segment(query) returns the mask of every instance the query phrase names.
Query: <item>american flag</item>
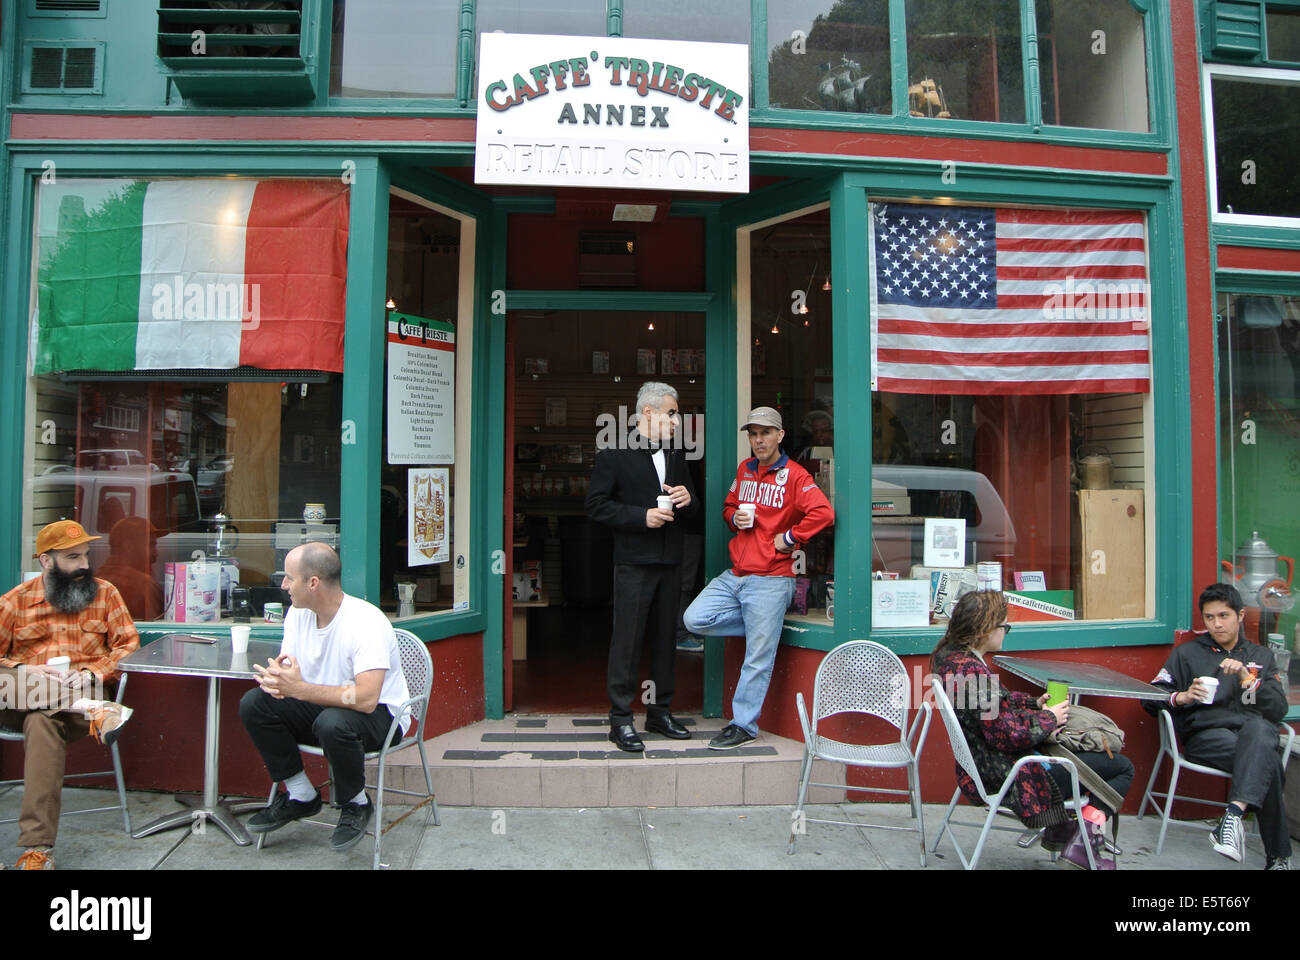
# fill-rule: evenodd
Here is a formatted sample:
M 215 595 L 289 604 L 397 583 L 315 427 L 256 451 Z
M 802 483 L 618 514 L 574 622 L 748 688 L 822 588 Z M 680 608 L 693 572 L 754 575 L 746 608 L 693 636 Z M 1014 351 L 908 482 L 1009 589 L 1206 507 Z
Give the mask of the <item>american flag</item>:
M 1144 216 L 1137 212 L 1009 209 L 892 204 L 871 204 L 871 253 L 872 389 L 901 393 L 982 395 L 1146 392 L 1150 382 Z

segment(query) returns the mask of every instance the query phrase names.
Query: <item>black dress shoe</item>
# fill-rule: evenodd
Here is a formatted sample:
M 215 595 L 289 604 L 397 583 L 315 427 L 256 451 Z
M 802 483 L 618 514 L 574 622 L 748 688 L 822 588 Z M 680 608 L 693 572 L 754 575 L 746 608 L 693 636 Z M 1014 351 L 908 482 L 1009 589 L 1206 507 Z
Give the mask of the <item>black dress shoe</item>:
M 659 733 L 668 738 L 678 740 L 691 739 L 691 732 L 670 714 L 664 714 L 652 717 L 647 717 L 645 724 L 645 730 Z
M 609 734 L 609 740 L 621 750 L 628 752 L 644 752 L 644 745 L 632 724 L 621 724 L 613 727 Z

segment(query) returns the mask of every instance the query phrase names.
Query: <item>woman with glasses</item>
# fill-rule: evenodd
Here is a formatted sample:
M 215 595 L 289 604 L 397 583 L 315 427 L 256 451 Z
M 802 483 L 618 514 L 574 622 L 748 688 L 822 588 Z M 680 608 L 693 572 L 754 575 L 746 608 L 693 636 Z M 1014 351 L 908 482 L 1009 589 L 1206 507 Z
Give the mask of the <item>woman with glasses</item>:
M 1066 723 L 1070 711 L 1067 701 L 1047 708 L 1047 693 L 1039 697 L 1004 689 L 985 658 L 1001 650 L 1011 624 L 1007 623 L 1007 602 L 1001 592 L 978 591 L 965 594 L 954 607 L 947 630 L 931 655 L 932 672 L 940 677 L 951 700 L 987 794 L 996 793 L 1019 757 L 1042 751 L 1038 748 Z M 1087 869 L 1087 855 L 1076 822 L 1063 804 L 1071 792 L 1069 773 L 1063 765 L 1025 764 L 1004 800 L 1029 828 L 1043 828 L 1042 847 L 1052 851 L 1064 851 L 1061 859 Z M 1088 752 L 1075 754 L 1123 797 L 1135 775 L 1133 765 L 1124 755 Z M 1086 834 L 1099 869 L 1114 869 L 1114 859 L 1103 856 L 1102 835 L 1104 821 L 1115 813 L 1099 805 L 1100 823 L 1085 818 Z M 981 804 L 978 789 L 959 764 L 956 771 L 959 788 L 973 804 Z

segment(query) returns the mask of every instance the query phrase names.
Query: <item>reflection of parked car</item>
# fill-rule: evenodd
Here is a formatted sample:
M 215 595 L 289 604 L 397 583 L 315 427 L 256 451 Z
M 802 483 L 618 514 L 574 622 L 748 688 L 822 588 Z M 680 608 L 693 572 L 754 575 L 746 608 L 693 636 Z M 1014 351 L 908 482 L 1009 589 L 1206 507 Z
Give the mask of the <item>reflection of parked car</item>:
M 912 564 L 922 564 L 924 557 L 924 517 L 960 518 L 966 520 L 966 542 L 974 544 L 974 560 L 990 560 L 1015 553 L 1016 537 L 1013 525 L 1002 499 L 984 474 L 963 469 L 892 464 L 877 464 L 872 467 L 873 486 L 890 485 L 905 489 L 910 501 L 910 517 L 873 517 L 873 565 L 907 576 Z M 966 558 L 972 560 L 969 549 Z
M 77 468 L 83 470 L 118 470 L 134 468 L 143 468 L 148 466 L 145 456 L 138 450 L 129 448 L 97 448 L 95 449 L 84 449 L 78 452 L 77 461 Z
M 91 544 L 91 564 L 101 564 L 108 553 L 108 535 L 117 521 L 132 516 L 147 517 L 161 535 L 157 545 L 161 561 L 189 559 L 194 550 L 209 551 L 212 538 L 200 513 L 198 498 L 193 479 L 187 474 L 137 466 L 132 468 L 46 473 L 31 479 L 32 501 L 37 511 L 47 511 L 75 518 L 92 534 L 105 538 Z
M 205 506 L 211 505 L 214 509 L 222 506 L 221 502 L 224 497 L 227 474 L 233 469 L 233 457 L 222 457 L 213 459 L 199 468 L 197 472 L 197 483 L 199 497 Z

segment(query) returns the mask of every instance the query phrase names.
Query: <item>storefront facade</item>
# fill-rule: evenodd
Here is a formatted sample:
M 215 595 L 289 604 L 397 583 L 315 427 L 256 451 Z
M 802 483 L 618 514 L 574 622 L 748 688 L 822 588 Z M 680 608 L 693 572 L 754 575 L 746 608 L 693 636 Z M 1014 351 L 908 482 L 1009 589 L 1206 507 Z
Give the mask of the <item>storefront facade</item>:
M 158 555 L 142 563 L 138 623 L 146 641 L 174 628 L 176 598 L 162 564 L 196 561 L 237 575 L 254 609 L 264 611 L 286 550 L 304 539 L 335 539 L 344 557 L 344 584 L 429 642 L 437 672 L 428 735 L 515 710 L 599 710 L 607 593 L 599 533 L 581 522 L 583 485 L 596 447 L 620 435 L 640 381 L 662 378 L 678 387 L 705 496 L 704 573 L 724 568 L 728 533 L 715 516 L 745 445 L 732 426 L 752 404 L 782 408 L 788 453 L 810 467 L 837 510 L 835 531 L 807 545 L 800 605 L 788 616 L 763 728 L 797 739 L 794 692 L 808 691 L 823 652 L 864 636 L 894 648 L 920 681 L 942 624 L 912 625 L 893 610 L 946 588 L 929 553 L 955 535 L 956 570 L 991 562 L 1020 601 L 1012 648 L 1154 676 L 1175 630 L 1195 624 L 1194 596 L 1257 530 L 1259 563 L 1300 550 L 1285 502 L 1297 473 L 1273 455 L 1291 436 L 1300 251 L 1284 178 L 1261 154 L 1253 175 L 1269 195 L 1253 206 L 1214 185 L 1211 88 L 1243 79 L 1291 98 L 1288 3 L 1258 6 L 1275 45 L 1222 66 L 1221 4 L 1015 0 L 986 4 L 908 0 L 808 5 L 754 0 L 744 17 L 615 0 L 522 15 L 490 0 L 408 4 L 354 18 L 342 0 L 287 2 L 216 24 L 201 3 L 101 4 L 73 16 L 33 0 L 3 10 L 3 362 L 8 365 L 0 440 L 0 582 L 19 581 L 40 524 L 70 514 L 105 536 L 124 519 L 148 518 Z M 655 41 L 749 43 L 748 129 L 747 191 L 475 183 L 478 37 L 496 30 L 566 35 L 595 50 L 611 38 L 646 37 L 652 105 L 669 103 Z M 710 639 L 682 707 L 725 716 L 744 644 Z M 127 763 L 139 785 L 169 787 L 198 773 L 175 745 L 169 764 Z M 1117 711 L 1140 771 L 1154 752 L 1154 730 L 1139 709 Z M 186 705 L 185 688 L 141 682 L 161 733 Z M 566 122 L 524 69 L 493 96 L 526 98 Z M 938 750 L 926 758 L 926 789 L 946 796 L 952 769 Z M 530 649 L 519 650 L 517 588 L 548 606 L 522 616 Z M 1244 383 L 1255 353 L 1273 358 L 1269 382 Z M 228 760 L 230 791 L 261 782 Z M 210 301 L 212 284 L 239 296 L 233 313 Z M 1266 626 L 1290 634 L 1294 621 L 1279 605 Z M 1109 482 L 1085 476 L 1098 459 L 1111 463 Z M 591 641 L 555 654 L 566 631 Z M 123 316 L 145 321 L 124 345 Z M 1223 149 L 1217 167 L 1253 160 Z

